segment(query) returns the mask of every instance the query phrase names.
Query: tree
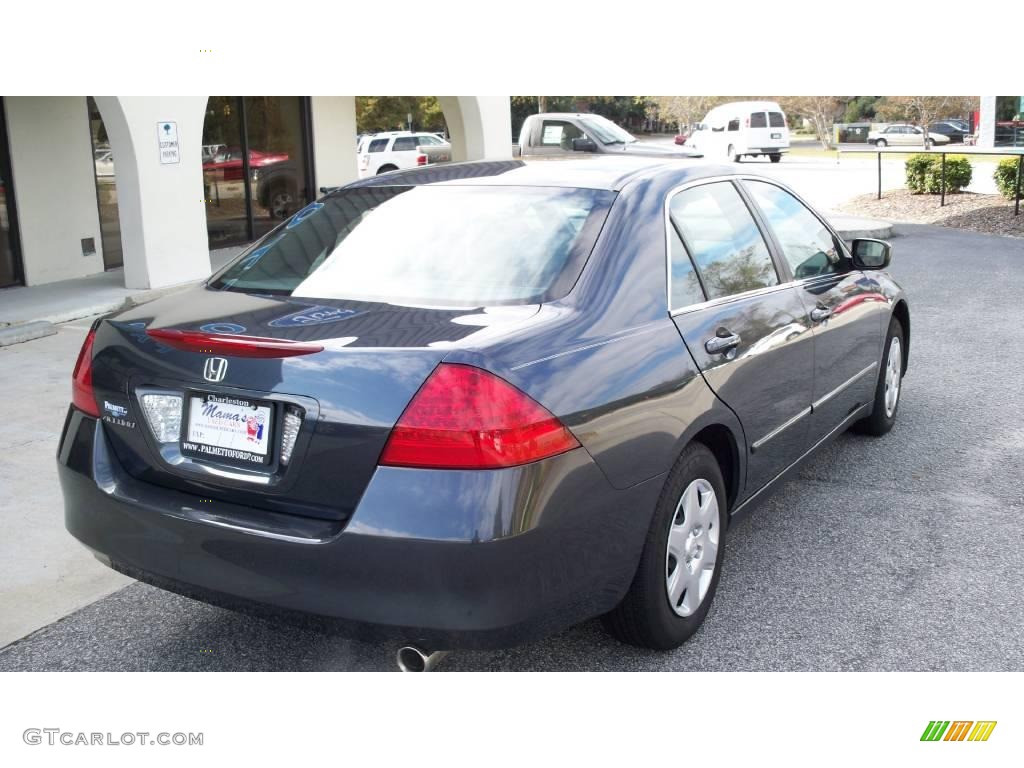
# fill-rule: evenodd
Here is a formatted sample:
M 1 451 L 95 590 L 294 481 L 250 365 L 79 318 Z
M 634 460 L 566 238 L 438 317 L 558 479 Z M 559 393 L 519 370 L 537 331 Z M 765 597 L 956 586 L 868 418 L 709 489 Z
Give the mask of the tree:
M 886 96 L 877 104 L 877 116 L 886 121 L 906 121 L 911 122 L 925 129 L 937 120 L 946 117 L 967 115 L 979 107 L 979 97 L 969 96 Z
M 830 96 L 788 96 L 775 98 L 790 118 L 796 117 L 808 119 L 814 127 L 816 136 L 823 148 L 828 149 L 832 148 L 833 128 L 837 116 L 841 113 L 849 99 L 848 97 Z
M 655 96 L 648 98 L 648 116 L 662 120 L 675 122 L 680 132 L 686 127 L 700 121 L 711 108 L 726 101 L 726 97 L 706 96 Z
M 443 112 L 436 97 L 408 96 L 356 96 L 356 114 L 357 130 L 361 133 L 394 130 L 404 130 L 408 128 L 407 118 L 411 113 L 414 130 L 442 130 L 446 127 Z

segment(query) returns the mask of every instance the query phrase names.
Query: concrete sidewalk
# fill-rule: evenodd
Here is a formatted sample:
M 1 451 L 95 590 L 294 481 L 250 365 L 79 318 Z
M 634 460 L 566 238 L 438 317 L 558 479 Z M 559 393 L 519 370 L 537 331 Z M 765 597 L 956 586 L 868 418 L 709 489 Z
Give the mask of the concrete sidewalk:
M 123 270 L 117 269 L 83 278 L 56 282 L 35 286 L 0 289 L 0 346 L 10 343 L 15 343 L 52 334 L 57 324 L 102 314 L 145 302 L 166 294 L 181 290 L 196 283 L 192 282 L 158 289 L 129 289 L 124 286 Z M 241 246 L 210 251 L 211 268 L 216 271 L 241 251 Z M 24 327 L 33 324 L 31 328 Z

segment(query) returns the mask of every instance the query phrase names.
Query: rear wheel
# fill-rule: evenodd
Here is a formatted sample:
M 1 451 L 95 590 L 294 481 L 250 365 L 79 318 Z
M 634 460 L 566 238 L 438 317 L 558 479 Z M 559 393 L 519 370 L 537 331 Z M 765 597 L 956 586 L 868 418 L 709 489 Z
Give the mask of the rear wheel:
M 377 172 L 378 176 L 380 174 L 398 170 L 397 166 L 390 164 L 385 164 L 378 169 Z
M 677 647 L 695 633 L 707 614 L 719 580 L 724 551 L 724 539 L 727 515 L 725 489 L 720 469 L 712 452 L 703 444 L 693 443 L 682 453 L 671 472 L 657 504 L 634 581 L 622 602 L 604 618 L 605 627 L 619 640 L 637 646 L 659 650 L 669 650 Z
M 781 153 L 773 153 L 769 154 L 770 162 L 777 163 L 781 161 L 782 157 Z
M 741 155 L 736 153 L 734 146 L 730 145 L 727 151 L 727 156 L 734 162 L 740 162 L 741 158 Z
M 934 141 L 930 138 L 925 140 L 924 145 L 926 149 L 931 149 L 934 145 Z
M 884 148 L 888 145 L 887 144 L 886 140 L 882 139 L 878 139 L 877 141 L 876 139 L 875 146 L 878 148 Z
M 855 424 L 857 431 L 880 437 L 890 431 L 896 420 L 903 374 L 903 349 L 904 339 L 902 325 L 895 316 L 890 322 L 882 359 L 882 366 L 877 379 L 872 415 Z

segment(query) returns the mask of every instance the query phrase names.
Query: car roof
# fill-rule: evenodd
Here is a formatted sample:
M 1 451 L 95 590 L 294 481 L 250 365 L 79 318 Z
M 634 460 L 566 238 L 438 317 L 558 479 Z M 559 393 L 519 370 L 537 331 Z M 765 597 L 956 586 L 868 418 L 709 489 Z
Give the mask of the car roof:
M 605 158 L 536 160 L 481 161 L 441 164 L 376 176 L 355 182 L 340 189 L 387 186 L 412 186 L 428 184 L 472 186 L 518 186 L 584 188 L 618 191 L 639 180 L 672 175 L 677 184 L 712 176 L 737 175 L 734 167 L 711 163 L 702 160 L 611 157 Z

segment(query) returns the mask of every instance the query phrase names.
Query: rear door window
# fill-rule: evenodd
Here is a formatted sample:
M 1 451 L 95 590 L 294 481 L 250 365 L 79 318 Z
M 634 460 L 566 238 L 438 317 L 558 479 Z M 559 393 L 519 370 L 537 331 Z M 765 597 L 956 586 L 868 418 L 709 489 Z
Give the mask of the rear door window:
M 392 151 L 414 151 L 420 142 L 419 138 L 414 136 L 410 136 L 408 137 L 399 137 L 395 138 L 393 149 Z
M 739 131 L 739 121 L 738 117 L 728 121 L 727 131 Z
M 384 152 L 389 140 L 390 139 L 385 138 L 383 139 L 375 139 L 370 142 L 367 151 L 370 153 Z
M 767 114 L 764 112 L 755 112 L 750 114 L 750 128 L 763 128 L 767 127 Z
M 776 285 L 779 280 L 766 243 L 749 210 L 731 182 L 715 182 L 684 190 L 675 195 L 670 202 L 670 215 L 695 263 L 709 300 Z
M 781 128 L 785 127 L 785 120 L 784 115 L 780 112 L 768 112 L 768 118 L 770 127 L 777 128 Z
M 671 268 L 670 281 L 671 288 L 670 305 L 670 310 L 675 310 L 703 302 L 705 298 L 696 270 L 679 234 L 674 225 L 670 224 L 669 240 Z

